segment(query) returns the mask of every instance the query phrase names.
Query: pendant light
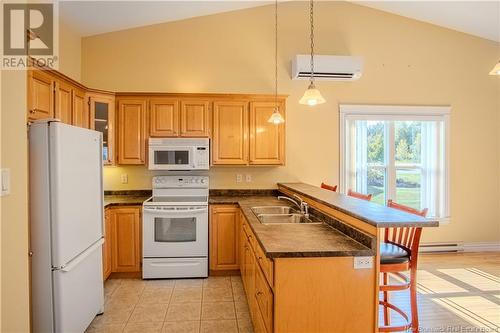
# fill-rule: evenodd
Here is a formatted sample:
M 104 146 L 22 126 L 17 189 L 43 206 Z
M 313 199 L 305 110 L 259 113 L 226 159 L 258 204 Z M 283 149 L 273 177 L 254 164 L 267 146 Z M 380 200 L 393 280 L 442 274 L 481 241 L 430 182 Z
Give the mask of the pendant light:
M 272 114 L 268 120 L 268 122 L 278 125 L 284 123 L 284 119 L 279 111 L 278 94 L 278 63 L 277 65 L 278 59 L 278 0 L 275 0 L 275 106 L 274 110 Z
M 319 104 L 325 103 L 326 101 L 322 96 L 319 90 L 315 87 L 314 82 L 314 4 L 313 0 L 310 0 L 310 40 L 311 66 L 310 83 L 307 89 L 302 97 L 299 101 L 300 105 L 301 104 L 312 106 Z
M 494 67 L 489 74 L 492 75 L 500 75 L 500 60 Z

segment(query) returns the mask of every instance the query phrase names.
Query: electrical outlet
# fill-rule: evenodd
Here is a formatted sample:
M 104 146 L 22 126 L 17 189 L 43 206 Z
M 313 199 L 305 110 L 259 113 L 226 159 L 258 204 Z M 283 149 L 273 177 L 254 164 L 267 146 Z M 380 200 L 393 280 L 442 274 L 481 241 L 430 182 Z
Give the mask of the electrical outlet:
M 373 257 L 354 257 L 354 269 L 364 269 L 373 268 Z
M 121 183 L 124 184 L 128 184 L 128 174 L 121 174 Z
M 250 174 L 246 174 L 246 182 L 252 182 L 252 175 Z
M 243 177 L 242 174 L 237 174 L 236 177 L 236 181 L 237 183 L 241 183 L 243 181 Z

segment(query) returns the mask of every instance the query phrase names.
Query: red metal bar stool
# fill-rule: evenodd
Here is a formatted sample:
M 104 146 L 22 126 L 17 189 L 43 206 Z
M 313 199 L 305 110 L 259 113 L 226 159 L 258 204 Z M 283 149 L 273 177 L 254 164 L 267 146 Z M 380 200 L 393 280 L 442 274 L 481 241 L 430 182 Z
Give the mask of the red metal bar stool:
M 383 307 L 384 325 L 379 327 L 379 332 L 395 332 L 406 331 L 411 328 L 413 332 L 418 332 L 419 327 L 418 318 L 416 281 L 417 267 L 418 251 L 422 228 L 420 227 L 396 227 L 394 228 L 385 228 L 384 242 L 380 244 L 380 271 L 383 275 L 383 284 L 380 285 L 379 290 L 383 292 L 383 300 L 378 301 Z M 394 291 L 400 291 L 410 289 L 410 298 L 411 320 L 408 315 L 400 308 L 389 302 L 388 293 Z M 403 211 L 424 217 L 427 215 L 427 208 L 420 211 L 410 207 L 388 200 L 387 206 Z M 406 323 L 404 325 L 390 326 L 390 310 L 394 311 L 404 318 Z M 402 280 L 403 282 L 399 284 L 389 284 L 389 274 L 393 274 Z M 409 276 L 402 273 L 409 271 Z
M 372 194 L 364 194 L 357 192 L 353 191 L 350 189 L 349 188 L 347 195 L 350 196 L 360 199 L 368 201 L 371 201 L 372 197 Z
M 329 190 L 336 192 L 337 188 L 337 185 L 334 185 L 334 186 L 326 184 L 322 182 L 321 184 L 321 188 Z

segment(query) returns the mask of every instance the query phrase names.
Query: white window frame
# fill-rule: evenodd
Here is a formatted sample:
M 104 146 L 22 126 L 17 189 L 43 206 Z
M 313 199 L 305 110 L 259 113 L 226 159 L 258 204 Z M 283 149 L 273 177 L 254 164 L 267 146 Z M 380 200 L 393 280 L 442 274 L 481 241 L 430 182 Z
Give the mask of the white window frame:
M 444 139 L 444 164 L 443 168 L 445 173 L 443 188 L 445 192 L 444 197 L 444 216 L 438 219 L 442 224 L 446 224 L 450 222 L 450 137 L 450 124 L 451 106 L 415 106 L 393 105 L 370 105 L 348 104 L 339 104 L 340 118 L 340 155 L 339 182 L 340 192 L 345 194 L 347 190 L 346 186 L 349 175 L 345 175 L 347 158 L 351 158 L 346 145 L 347 120 L 356 120 L 356 118 L 364 120 L 381 120 L 392 121 L 399 120 L 434 121 L 438 120 L 443 122 L 444 126 L 443 141 Z M 392 190 L 395 177 L 389 171 L 396 168 L 388 168 L 386 164 L 388 181 L 387 197 L 394 197 Z M 394 147 L 390 147 L 390 151 L 385 151 L 387 165 L 387 158 L 394 154 Z M 394 135 L 394 129 L 392 125 L 388 130 L 388 135 Z

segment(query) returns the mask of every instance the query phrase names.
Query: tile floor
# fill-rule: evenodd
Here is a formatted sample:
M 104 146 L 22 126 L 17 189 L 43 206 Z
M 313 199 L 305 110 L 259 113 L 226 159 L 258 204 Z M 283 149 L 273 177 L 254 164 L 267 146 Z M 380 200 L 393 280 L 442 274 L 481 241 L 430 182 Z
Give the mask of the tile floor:
M 211 277 L 204 279 L 157 280 L 115 279 L 108 280 L 105 284 L 105 314 L 96 317 L 86 332 L 137 332 L 144 333 L 155 332 L 176 333 L 189 332 L 240 333 L 253 332 L 247 303 L 240 276 L 230 277 Z

